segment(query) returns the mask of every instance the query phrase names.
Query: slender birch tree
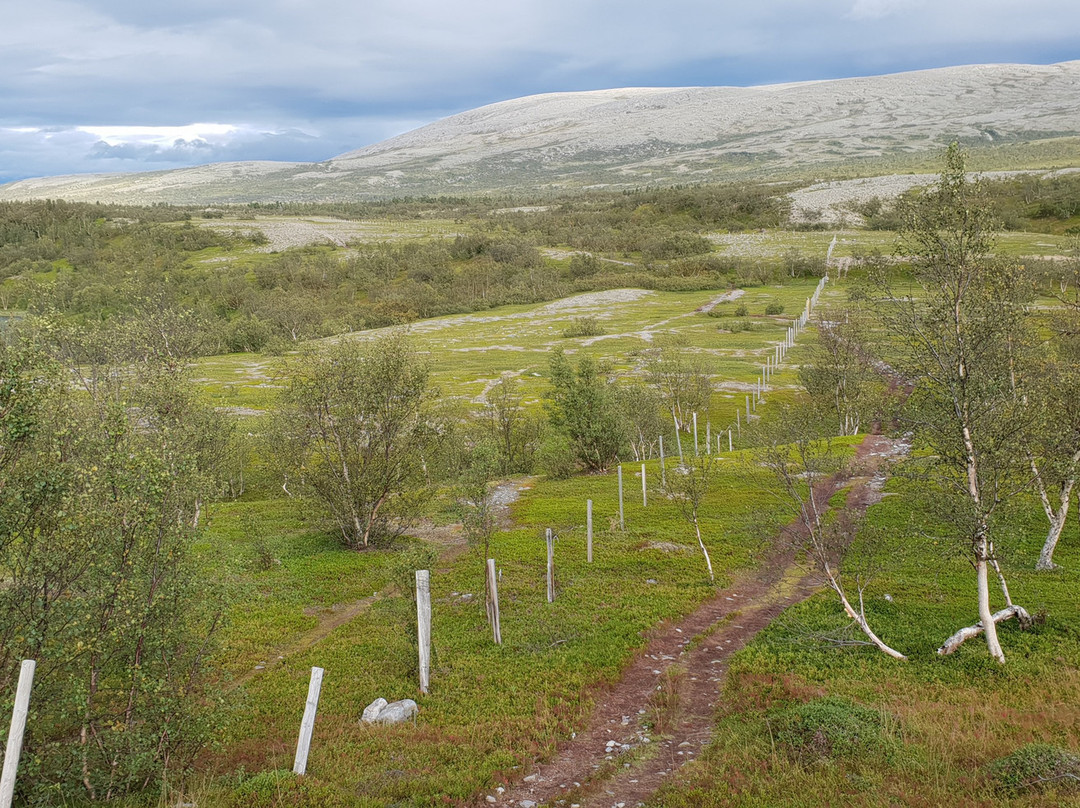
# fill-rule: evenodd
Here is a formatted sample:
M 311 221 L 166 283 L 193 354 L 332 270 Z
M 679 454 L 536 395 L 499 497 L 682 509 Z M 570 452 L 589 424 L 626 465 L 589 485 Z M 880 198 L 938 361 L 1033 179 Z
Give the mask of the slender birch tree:
M 1022 265 L 992 258 L 994 225 L 979 182 L 967 179 L 964 154 L 953 143 L 946 156 L 946 164 L 937 184 L 901 207 L 903 222 L 898 250 L 909 266 L 885 268 L 877 272 L 879 313 L 892 338 L 900 370 L 914 387 L 904 413 L 928 454 L 929 474 L 951 505 L 947 510 L 951 533 L 962 542 L 975 571 L 978 623 L 955 633 L 938 650 L 948 655 L 967 639 L 984 633 L 990 657 L 1002 663 L 1006 660 L 998 637 L 997 622 L 1016 616 L 1024 624 L 1028 612 L 1012 602 L 994 547 L 1000 540 L 995 522 L 1001 505 L 1026 487 L 1031 471 L 1024 451 L 1031 423 L 1029 408 L 1016 393 L 1017 376 L 1029 371 L 1029 364 L 1017 360 L 1030 325 L 1026 307 L 1033 290 Z M 989 570 L 995 571 L 1007 606 L 995 613 L 990 607 Z

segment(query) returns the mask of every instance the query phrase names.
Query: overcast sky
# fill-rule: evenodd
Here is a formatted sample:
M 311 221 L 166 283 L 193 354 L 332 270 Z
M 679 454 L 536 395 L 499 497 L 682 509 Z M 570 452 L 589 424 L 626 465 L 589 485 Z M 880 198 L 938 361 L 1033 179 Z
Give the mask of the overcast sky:
M 0 180 L 78 172 L 153 170 L 225 160 L 320 161 L 469 108 L 530 94 L 630 86 L 737 86 L 877 74 L 961 64 L 1007 62 L 1046 64 L 1080 58 L 1080 2 L 1073 0 L 543 0 L 0 0 Z

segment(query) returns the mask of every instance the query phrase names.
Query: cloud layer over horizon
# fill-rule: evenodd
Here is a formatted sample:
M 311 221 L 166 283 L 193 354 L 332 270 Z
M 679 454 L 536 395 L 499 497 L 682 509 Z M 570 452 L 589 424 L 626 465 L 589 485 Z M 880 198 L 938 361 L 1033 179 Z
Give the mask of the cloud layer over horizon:
M 506 99 L 538 93 L 630 86 L 748 85 L 877 74 L 960 64 L 1003 62 L 1050 63 L 1080 58 L 1080 5 L 1062 0 L 954 0 L 944 6 L 924 0 L 769 0 L 736 8 L 704 0 L 675 0 L 667 5 L 635 0 L 520 0 L 516 3 L 373 0 L 360 4 L 331 0 L 191 0 L 182 4 L 151 4 L 134 0 L 40 0 L 31 4 L 8 3 L 0 31 L 0 181 L 54 174 L 162 169 L 229 160 L 318 161 L 378 141 L 449 114 Z

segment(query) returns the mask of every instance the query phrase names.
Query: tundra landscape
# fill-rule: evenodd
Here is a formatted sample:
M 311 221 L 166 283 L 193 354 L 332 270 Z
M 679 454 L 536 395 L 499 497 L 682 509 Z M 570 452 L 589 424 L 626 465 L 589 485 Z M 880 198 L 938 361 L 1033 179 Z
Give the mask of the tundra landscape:
M 0 726 L 7 743 L 0 797 L 27 806 L 224 806 L 235 808 L 422 806 L 1080 806 L 1080 153 L 1080 61 L 1046 65 L 982 65 L 747 88 L 636 88 L 536 95 L 477 108 L 320 163 L 226 162 L 156 172 L 21 179 L 0 187 Z

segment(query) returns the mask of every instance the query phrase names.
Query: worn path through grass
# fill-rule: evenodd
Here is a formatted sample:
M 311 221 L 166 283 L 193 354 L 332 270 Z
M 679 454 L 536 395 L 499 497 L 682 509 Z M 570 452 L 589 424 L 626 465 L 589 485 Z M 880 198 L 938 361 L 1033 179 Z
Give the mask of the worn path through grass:
M 797 519 L 783 529 L 774 542 L 774 553 L 760 567 L 744 574 L 682 620 L 665 624 L 653 633 L 647 645 L 608 692 L 599 697 L 587 728 L 561 748 L 553 761 L 538 766 L 527 777 L 501 794 L 483 795 L 479 803 L 525 806 L 542 804 L 600 806 L 641 804 L 712 739 L 716 704 L 730 657 L 791 605 L 807 598 L 820 588 L 817 574 L 798 564 L 801 526 Z M 836 476 L 823 483 L 819 501 L 829 501 L 834 494 L 849 486 L 844 508 L 851 514 L 860 515 L 880 497 L 881 473 L 893 441 L 884 436 L 870 435 L 858 446 L 852 476 Z

